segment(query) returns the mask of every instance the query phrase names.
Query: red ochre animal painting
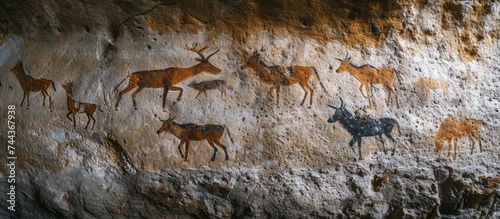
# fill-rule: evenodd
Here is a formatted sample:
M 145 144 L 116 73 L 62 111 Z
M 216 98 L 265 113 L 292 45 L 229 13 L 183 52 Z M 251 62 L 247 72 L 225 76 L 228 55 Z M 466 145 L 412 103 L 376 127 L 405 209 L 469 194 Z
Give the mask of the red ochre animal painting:
M 132 93 L 132 97 L 134 109 L 137 109 L 137 105 L 135 97 L 143 88 L 164 88 L 163 97 L 162 107 L 165 112 L 165 107 L 166 97 L 169 90 L 180 91 L 176 101 L 180 101 L 183 93 L 183 89 L 179 87 L 173 86 L 187 79 L 202 73 L 205 72 L 216 75 L 222 71 L 210 63 L 208 59 L 220 50 L 218 50 L 206 57 L 201 53 L 209 47 L 206 46 L 200 49 L 196 49 L 197 45 L 191 48 L 186 47 L 187 50 L 197 53 L 201 58 L 195 58 L 199 63 L 193 66 L 186 68 L 172 67 L 164 69 L 143 71 L 136 72 L 129 75 L 118 84 L 117 88 L 124 82 L 126 78 L 130 78 L 126 88 L 119 92 L 119 96 L 115 106 L 115 110 L 118 110 L 118 106 L 121 99 L 122 95 L 137 87 L 139 87 Z
M 473 154 L 475 145 L 474 138 L 479 142 L 479 148 L 481 153 L 483 150 L 481 139 L 480 139 L 478 134 L 481 123 L 484 123 L 480 120 L 469 119 L 467 120 L 459 120 L 452 116 L 448 116 L 441 124 L 437 133 L 433 137 L 435 145 L 435 152 L 438 153 L 444 147 L 444 143 L 448 142 L 448 156 L 450 156 L 450 152 L 453 145 L 454 149 L 454 153 L 453 158 L 456 159 L 457 153 L 457 149 L 458 139 L 466 137 L 470 139 L 471 145 L 471 155 Z
M 400 107 L 398 96 L 393 86 L 394 72 L 388 67 L 381 67 L 377 68 L 371 65 L 365 64 L 367 65 L 357 66 L 350 62 L 350 58 L 347 54 L 344 60 L 336 59 L 341 62 L 339 66 L 336 71 L 339 75 L 340 73 L 347 72 L 354 76 L 361 84 L 359 90 L 363 96 L 368 100 L 370 108 L 372 105 L 372 101 L 370 95 L 370 86 L 373 84 L 382 84 L 388 95 L 386 103 L 389 106 L 391 102 L 391 94 L 394 94 L 395 99 L 397 108 L 401 108 Z M 366 95 L 363 92 L 363 88 L 365 89 Z
M 301 105 L 303 105 L 309 92 L 310 94 L 310 99 L 309 104 L 312 105 L 313 96 L 314 90 L 309 86 L 308 82 L 313 75 L 316 79 L 316 81 L 320 83 L 326 94 L 326 89 L 319 79 L 318 73 L 315 67 L 309 66 L 297 66 L 285 67 L 277 65 L 273 66 L 268 66 L 262 61 L 258 52 L 254 52 L 253 54 L 241 68 L 242 69 L 252 68 L 258 77 L 262 82 L 271 86 L 268 95 L 275 89 L 276 97 L 276 103 L 279 104 L 279 92 L 281 86 L 288 86 L 294 84 L 298 84 L 305 92 Z M 289 78 L 286 74 L 287 70 L 290 76 Z
M 37 92 L 41 91 L 43 98 L 43 102 L 42 106 L 45 107 L 45 101 L 47 95 L 49 98 L 49 109 L 52 105 L 52 101 L 51 97 L 47 91 L 51 84 L 55 92 L 56 90 L 53 80 L 43 79 L 34 79 L 33 77 L 26 75 L 26 74 L 23 68 L 22 62 L 18 62 L 11 70 L 17 78 L 24 92 L 22 101 L 21 106 L 23 105 L 25 98 L 27 98 L 27 105 L 29 108 L 29 92 Z
M 442 89 L 443 91 L 444 96 L 448 97 L 448 88 L 449 82 L 446 80 L 442 79 L 438 79 L 426 77 L 423 77 L 413 83 L 413 88 L 419 92 L 423 93 L 425 98 L 428 98 L 430 90 Z
M 75 129 L 76 127 L 76 114 L 79 113 L 84 113 L 87 115 L 88 121 L 85 127 L 85 129 L 87 129 L 91 120 L 93 120 L 92 126 L 92 130 L 93 129 L 96 122 L 95 118 L 93 116 L 94 113 L 98 107 L 99 106 L 95 104 L 78 102 L 73 99 L 72 88 L 73 84 L 74 83 L 70 82 L 61 86 L 66 90 L 67 102 L 67 107 L 69 111 L 66 115 L 67 118 L 71 121 L 73 121 L 74 127 Z M 70 115 L 72 115 L 73 119 L 70 118 Z
M 163 132 L 168 131 L 181 140 L 180 144 L 178 145 L 178 149 L 180 153 L 181 157 L 183 157 L 186 162 L 188 158 L 189 145 L 191 141 L 201 141 L 206 140 L 214 150 L 211 161 L 215 161 L 217 150 L 218 152 L 217 146 L 223 149 L 225 154 L 225 160 L 229 160 L 228 152 L 227 151 L 227 147 L 220 142 L 225 130 L 227 130 L 230 139 L 233 144 L 235 143 L 232 138 L 228 128 L 226 126 L 214 124 L 198 125 L 190 123 L 186 124 L 179 124 L 173 121 L 175 118 L 170 118 L 167 120 L 161 120 L 163 123 L 161 127 L 157 131 L 158 136 Z M 185 143 L 185 152 L 183 155 L 181 147 Z

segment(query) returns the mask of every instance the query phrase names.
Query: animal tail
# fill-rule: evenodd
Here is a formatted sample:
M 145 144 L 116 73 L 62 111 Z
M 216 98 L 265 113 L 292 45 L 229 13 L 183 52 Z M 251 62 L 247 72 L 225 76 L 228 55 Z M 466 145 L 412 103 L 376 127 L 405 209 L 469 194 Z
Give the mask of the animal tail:
M 227 131 L 230 139 L 234 146 L 234 144 L 235 144 L 230 132 L 228 127 L 224 125 L 224 127 Z
M 115 90 L 128 78 L 133 74 L 130 74 L 126 76 L 114 89 Z
M 50 80 L 51 83 L 55 92 L 56 90 L 57 92 L 55 84 L 53 81 L 53 80 Z
M 327 92 L 325 87 L 321 81 L 319 77 L 319 74 L 317 70 L 314 66 L 310 66 L 310 68 L 314 71 L 315 75 L 315 76 L 317 80 L 320 84 L 324 91 L 324 92 L 328 94 L 328 92 Z

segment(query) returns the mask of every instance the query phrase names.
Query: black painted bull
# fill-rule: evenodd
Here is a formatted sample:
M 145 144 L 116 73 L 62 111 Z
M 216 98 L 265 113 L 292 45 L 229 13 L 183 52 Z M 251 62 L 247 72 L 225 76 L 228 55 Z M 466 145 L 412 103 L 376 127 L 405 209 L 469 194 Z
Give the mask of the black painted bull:
M 329 123 L 333 123 L 338 121 L 350 134 L 353 137 L 349 144 L 352 148 L 355 143 L 358 143 L 359 153 L 359 159 L 362 160 L 363 159 L 361 154 L 362 144 L 362 137 L 378 136 L 378 140 L 382 143 L 384 153 L 386 153 L 384 141 L 382 135 L 384 135 L 390 139 L 396 144 L 396 140 L 390 135 L 393 129 L 395 124 L 398 125 L 398 132 L 399 130 L 399 125 L 395 119 L 389 118 L 383 118 L 375 119 L 369 118 L 363 122 L 353 117 L 353 115 L 346 109 L 342 99 L 341 100 L 341 105 L 339 108 L 329 105 L 328 106 L 336 109 L 334 115 L 330 117 L 327 121 Z M 397 145 L 395 145 L 392 154 L 393 156 Z

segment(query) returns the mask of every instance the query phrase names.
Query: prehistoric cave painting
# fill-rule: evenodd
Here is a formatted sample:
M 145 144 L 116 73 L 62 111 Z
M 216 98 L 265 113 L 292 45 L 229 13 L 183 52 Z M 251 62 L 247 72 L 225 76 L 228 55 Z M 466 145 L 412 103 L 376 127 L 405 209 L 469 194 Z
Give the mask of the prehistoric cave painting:
M 457 144 L 459 139 L 466 137 L 470 139 L 471 145 L 471 155 L 473 154 L 475 145 L 474 139 L 478 140 L 480 152 L 483 150 L 481 140 L 478 134 L 481 123 L 485 123 L 483 121 L 479 120 L 470 119 L 466 120 L 459 120 L 452 116 L 448 116 L 441 124 L 435 136 L 433 136 L 434 141 L 435 145 L 435 152 L 438 153 L 443 147 L 446 142 L 448 143 L 448 158 L 450 155 L 451 147 L 454 146 L 454 153 L 453 158 L 456 159 L 457 151 Z
M 227 147 L 220 142 L 225 130 L 226 130 L 232 143 L 235 144 L 228 129 L 226 126 L 214 124 L 198 125 L 190 123 L 186 124 L 179 124 L 173 121 L 175 118 L 170 118 L 167 120 L 161 120 L 163 123 L 161 127 L 157 130 L 157 134 L 167 131 L 171 133 L 179 139 L 181 140 L 180 144 L 178 145 L 178 149 L 180 153 L 181 157 L 183 157 L 185 162 L 187 161 L 190 141 L 201 141 L 206 140 L 214 150 L 211 161 L 215 161 L 217 150 L 216 145 L 217 146 L 223 149 L 225 154 L 225 160 L 229 160 L 228 152 L 227 151 Z M 182 153 L 181 147 L 184 143 L 186 144 L 185 149 L 185 154 Z
M 202 73 L 205 72 L 216 75 L 222 71 L 210 63 L 208 59 L 220 50 L 218 50 L 206 57 L 202 53 L 208 46 L 196 50 L 197 44 L 194 47 L 190 48 L 186 46 L 187 50 L 197 53 L 200 57 L 194 59 L 200 63 L 193 66 L 186 68 L 172 67 L 164 69 L 144 71 L 135 72 L 129 75 L 119 83 L 115 89 L 119 87 L 124 82 L 126 78 L 130 78 L 126 88 L 119 92 L 119 96 L 115 106 L 115 110 L 118 110 L 118 106 L 121 99 L 122 95 L 135 88 L 135 87 L 139 87 L 132 93 L 132 97 L 134 109 L 137 109 L 137 104 L 135 98 L 136 94 L 145 88 L 164 88 L 162 107 L 165 112 L 165 107 L 166 97 L 169 90 L 180 91 L 176 101 L 180 101 L 183 93 L 183 89 L 179 87 L 173 86 L 187 79 Z
M 398 96 L 392 84 L 393 83 L 394 75 L 393 71 L 388 67 L 381 67 L 377 68 L 371 65 L 366 64 L 361 66 L 357 66 L 349 62 L 351 58 L 350 58 L 347 53 L 346 56 L 343 60 L 339 59 L 336 60 L 342 61 L 336 71 L 339 75 L 344 72 L 348 72 L 356 78 L 361 84 L 359 90 L 363 96 L 369 101 L 369 106 L 372 107 L 372 102 L 369 91 L 372 84 L 383 84 L 384 88 L 388 94 L 388 98 L 386 102 L 389 107 L 391 100 L 391 93 L 394 94 L 397 108 L 401 108 L 400 107 Z M 365 88 L 366 96 L 363 92 L 363 88 Z
M 449 83 L 447 80 L 430 78 L 428 77 L 423 77 L 413 83 L 413 86 L 416 91 L 424 94 L 424 97 L 427 99 L 429 95 L 430 90 L 438 89 L 442 89 L 445 97 L 449 96 L 448 95 L 448 87 Z
M 205 95 L 206 98 L 207 96 L 206 90 L 213 90 L 218 89 L 221 93 L 220 97 L 223 97 L 221 96 L 226 95 L 225 89 L 226 83 L 224 80 L 212 80 L 210 81 L 203 81 L 198 83 L 194 81 L 187 85 L 190 87 L 198 91 L 199 91 L 196 97 L 194 98 L 198 98 L 199 95 L 203 92 Z
M 45 101 L 47 95 L 49 98 L 49 109 L 52 105 L 52 101 L 51 97 L 47 91 L 51 84 L 55 92 L 56 90 L 53 80 L 43 79 L 34 79 L 33 77 L 26 75 L 26 74 L 22 65 L 22 62 L 19 61 L 11 70 L 17 78 L 22 88 L 24 93 L 21 105 L 22 106 L 26 97 L 27 97 L 27 105 L 29 108 L 29 92 L 36 92 L 41 91 L 43 98 L 43 102 L 42 106 L 45 107 Z
M 68 82 L 70 83 L 64 84 L 61 86 L 66 90 L 67 102 L 67 107 L 69 111 L 66 115 L 67 118 L 71 121 L 73 121 L 74 127 L 75 129 L 76 127 L 76 114 L 79 113 L 85 113 L 88 118 L 88 121 L 85 127 L 85 129 L 87 129 L 91 120 L 93 120 L 92 126 L 92 130 L 93 129 L 96 122 L 95 118 L 93 116 L 94 113 L 98 107 L 99 106 L 95 104 L 78 102 L 73 99 L 72 90 L 73 82 Z M 73 119 L 70 118 L 70 115 L 72 115 Z M 99 111 L 103 112 L 100 108 Z
M 385 144 L 383 138 L 383 134 L 395 143 L 394 148 L 391 155 L 394 155 L 396 148 L 397 141 L 391 136 L 391 134 L 396 124 L 398 127 L 399 134 L 401 134 L 398 122 L 394 119 L 390 118 L 384 118 L 374 119 L 369 117 L 364 121 L 359 120 L 353 117 L 353 115 L 346 109 L 342 99 L 341 100 L 341 106 L 337 108 L 331 105 L 327 105 L 330 107 L 336 109 L 334 115 L 330 117 L 327 121 L 329 123 L 334 123 L 338 121 L 346 130 L 354 138 L 349 142 L 349 146 L 353 147 L 354 143 L 358 143 L 359 159 L 362 160 L 363 158 L 361 153 L 362 147 L 362 137 L 378 136 L 378 140 L 382 143 L 382 148 L 385 154 L 386 153 Z
M 314 91 L 309 85 L 308 82 L 311 76 L 315 76 L 316 80 L 320 83 L 326 93 L 326 89 L 319 79 L 318 73 L 315 67 L 309 66 L 293 66 L 289 67 L 277 66 L 268 66 L 260 59 L 260 55 L 256 50 L 253 54 L 241 68 L 243 69 L 252 68 L 257 75 L 260 80 L 266 84 L 271 85 L 271 89 L 268 91 L 270 95 L 274 89 L 276 94 L 276 103 L 279 104 L 279 91 L 281 86 L 288 86 L 294 84 L 299 84 L 305 93 L 301 105 L 303 105 L 309 92 L 310 92 L 310 105 L 312 105 L 312 99 Z M 289 71 L 290 77 L 285 76 L 286 71 Z

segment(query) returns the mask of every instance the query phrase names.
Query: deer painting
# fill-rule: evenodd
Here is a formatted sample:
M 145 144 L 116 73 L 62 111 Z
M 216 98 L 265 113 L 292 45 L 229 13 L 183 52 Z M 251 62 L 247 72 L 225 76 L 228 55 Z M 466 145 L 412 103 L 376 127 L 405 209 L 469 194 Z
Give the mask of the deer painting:
M 327 105 L 330 107 L 336 109 L 334 115 L 330 117 L 327 121 L 329 123 L 334 123 L 338 121 L 347 132 L 354 138 L 349 142 L 349 146 L 353 147 L 354 143 L 358 143 L 359 159 L 362 160 L 363 158 L 361 153 L 362 147 L 362 137 L 378 136 L 378 139 L 382 144 L 383 151 L 386 152 L 383 136 L 384 135 L 391 140 L 396 144 L 398 142 L 390 135 L 396 124 L 398 128 L 399 133 L 400 131 L 398 122 L 394 119 L 390 118 L 383 118 L 375 119 L 368 117 L 364 121 L 356 119 L 345 107 L 342 98 L 341 101 L 341 107 L 336 107 L 331 105 Z M 396 149 L 396 145 L 395 145 L 391 155 L 394 155 Z
M 96 121 L 93 115 L 96 110 L 99 107 L 95 104 L 78 102 L 73 99 L 72 88 L 73 84 L 74 83 L 70 82 L 61 86 L 66 90 L 67 102 L 67 107 L 69 111 L 66 115 L 67 118 L 71 121 L 73 121 L 74 127 L 75 129 L 76 127 L 76 114 L 79 113 L 85 113 L 88 119 L 85 129 L 87 129 L 89 125 L 91 120 L 93 120 L 92 127 L 93 130 Z M 70 115 L 72 115 L 73 119 L 70 118 Z
M 454 153 L 453 158 L 456 159 L 457 152 L 457 148 L 458 140 L 465 137 L 469 138 L 471 145 L 471 155 L 473 154 L 475 145 L 474 138 L 479 142 L 479 148 L 481 153 L 483 149 L 481 140 L 478 134 L 481 123 L 484 123 L 480 120 L 476 120 L 472 119 L 466 120 L 459 120 L 452 116 L 448 116 L 441 124 L 435 136 L 433 136 L 434 141 L 435 145 L 435 152 L 438 153 L 442 148 L 447 141 L 448 145 L 448 156 L 450 156 L 450 152 L 452 147 L 454 147 Z
M 187 50 L 197 53 L 200 57 L 194 59 L 200 63 L 193 66 L 186 68 L 172 67 L 164 69 L 144 71 L 134 72 L 121 81 L 115 89 L 119 87 L 124 82 L 126 78 L 130 78 L 127 87 L 120 91 L 118 99 L 115 105 L 115 110 L 117 110 L 122 95 L 137 87 L 137 89 L 132 93 L 132 97 L 134 109 L 137 109 L 137 105 L 135 97 L 143 88 L 164 88 L 163 97 L 163 104 L 162 102 L 163 111 L 165 111 L 165 107 L 166 97 L 169 90 L 180 91 L 176 101 L 180 101 L 183 93 L 183 89 L 175 86 L 177 84 L 187 79 L 202 73 L 203 71 L 214 75 L 218 74 L 222 71 L 209 62 L 209 59 L 220 50 L 218 50 L 206 57 L 201 53 L 209 47 L 206 46 L 200 49 L 196 49 L 197 43 L 194 47 L 190 48 L 186 46 Z
M 169 132 L 181 140 L 180 144 L 178 145 L 178 149 L 181 156 L 186 162 L 188 157 L 189 145 L 191 141 L 201 141 L 206 140 L 214 150 L 211 161 L 215 161 L 217 150 L 218 152 L 217 146 L 223 149 L 225 154 L 225 160 L 229 159 L 227 148 L 220 142 L 225 130 L 227 130 L 230 139 L 233 144 L 235 143 L 232 138 L 228 128 L 226 126 L 214 124 L 198 125 L 190 123 L 186 124 L 181 124 L 174 122 L 174 118 L 170 118 L 167 120 L 161 120 L 163 123 L 161 127 L 156 131 L 158 135 L 164 132 Z M 185 143 L 185 152 L 183 155 L 181 147 Z
M 447 80 L 430 78 L 428 77 L 423 77 L 421 78 L 415 82 L 413 84 L 414 89 L 418 91 L 423 92 L 425 98 L 428 98 L 430 90 L 440 89 L 444 90 L 443 91 L 444 96 L 448 96 L 448 86 L 449 82 Z
M 350 58 L 347 54 L 344 60 L 336 59 L 341 62 L 339 66 L 336 71 L 339 75 L 340 73 L 347 72 L 354 76 L 361 84 L 359 90 L 363 96 L 368 100 L 370 108 L 372 106 L 372 102 L 369 91 L 372 84 L 382 84 L 384 88 L 388 93 L 388 97 L 386 102 L 389 107 L 391 100 L 391 94 L 394 94 L 395 99 L 397 108 L 400 108 L 398 97 L 393 86 L 394 72 L 388 67 L 381 67 L 377 68 L 371 65 L 365 64 L 367 65 L 357 66 L 350 62 Z M 365 95 L 363 91 L 363 87 L 367 94 Z
M 56 90 L 53 80 L 43 79 L 34 79 L 33 77 L 26 75 L 23 67 L 22 62 L 18 62 L 10 71 L 14 73 L 19 82 L 24 93 L 22 101 L 21 106 L 23 105 L 25 99 L 27 98 L 27 105 L 29 108 L 29 92 L 37 92 L 41 91 L 43 98 L 43 103 L 42 105 L 44 108 L 45 104 L 46 96 L 50 97 L 49 98 L 49 109 L 52 105 L 52 101 L 51 97 L 48 92 L 48 88 L 49 88 L 51 84 L 55 92 Z
M 285 68 L 286 67 L 280 66 L 268 66 L 261 60 L 260 55 L 256 50 L 253 54 L 241 68 L 242 69 L 252 68 L 260 80 L 266 84 L 271 85 L 271 89 L 268 91 L 269 95 L 274 89 L 276 94 L 276 103 L 279 104 L 279 92 L 281 86 L 288 86 L 294 84 L 298 84 L 303 89 L 305 93 L 301 103 L 303 105 L 307 97 L 308 93 L 310 93 L 310 98 L 309 105 L 312 105 L 312 101 L 314 90 L 309 86 L 308 82 L 313 75 L 323 88 L 326 93 L 326 89 L 319 79 L 318 73 L 315 67 L 309 66 L 298 66 L 298 65 Z M 285 76 L 286 71 L 289 71 L 290 77 Z
M 225 91 L 225 87 L 226 83 L 224 80 L 213 80 L 209 81 L 205 81 L 199 82 L 199 83 L 194 81 L 187 85 L 190 87 L 198 91 L 198 93 L 196 97 L 194 98 L 198 98 L 199 95 L 203 92 L 205 95 L 206 98 L 207 96 L 206 90 L 213 90 L 217 89 L 220 90 L 221 94 L 220 97 L 222 97 L 222 95 L 226 95 Z

